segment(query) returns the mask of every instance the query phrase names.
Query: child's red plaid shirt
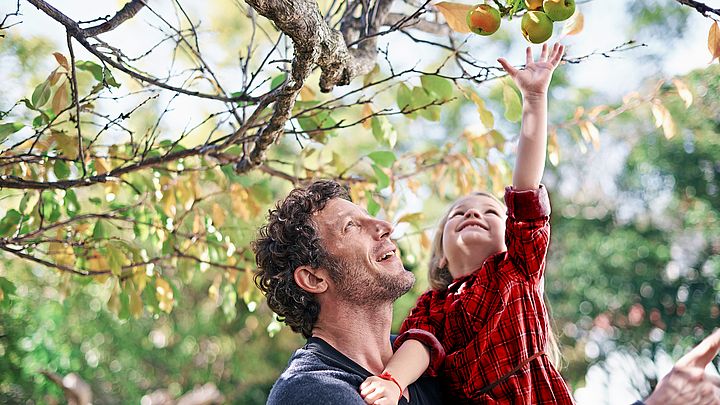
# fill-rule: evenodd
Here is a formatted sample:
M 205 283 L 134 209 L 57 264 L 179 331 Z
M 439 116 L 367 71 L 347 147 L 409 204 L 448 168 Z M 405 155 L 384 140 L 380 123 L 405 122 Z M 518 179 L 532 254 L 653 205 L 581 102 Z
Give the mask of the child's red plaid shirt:
M 446 353 L 445 361 L 438 371 L 447 397 L 455 403 L 495 404 L 572 404 L 573 400 L 568 387 L 557 370 L 543 353 L 528 362 L 531 356 L 544 352 L 546 348 L 548 328 L 547 312 L 543 301 L 542 282 L 550 233 L 550 205 L 546 189 L 542 185 L 538 190 L 515 191 L 508 186 L 505 196 L 508 214 L 505 238 L 508 250 L 492 256 L 473 274 L 457 279 L 443 291 L 429 291 L 422 295 L 401 328 L 401 334 L 395 342 L 397 348 L 404 340 L 413 338 L 413 329 L 422 329 L 435 335 L 441 343 Z

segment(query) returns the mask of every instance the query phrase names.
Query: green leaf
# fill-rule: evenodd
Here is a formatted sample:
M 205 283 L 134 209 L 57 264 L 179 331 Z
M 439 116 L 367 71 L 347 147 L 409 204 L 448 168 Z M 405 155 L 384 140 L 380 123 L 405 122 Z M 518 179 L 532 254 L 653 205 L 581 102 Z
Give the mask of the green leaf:
M 56 159 L 53 168 L 55 175 L 58 179 L 64 179 L 68 178 L 71 173 L 70 169 L 66 162 L 60 159 Z
M 7 306 L 11 305 L 7 296 L 14 295 L 16 289 L 15 285 L 4 277 L 0 277 L 0 305 Z
M 441 99 L 446 100 L 452 98 L 453 91 L 452 82 L 449 80 L 438 76 L 430 75 L 422 75 L 421 78 L 421 82 L 424 89 L 429 93 Z
M 382 116 L 375 116 L 371 118 L 371 123 L 372 133 L 377 142 L 390 148 L 394 147 L 397 140 L 397 133 L 394 128 L 386 117 Z
M 107 258 L 112 274 L 116 276 L 120 276 L 122 271 L 122 266 L 125 259 L 125 255 L 123 251 L 112 244 L 107 244 L 106 248 L 108 256 Z
M 102 82 L 103 80 L 103 67 L 91 61 L 76 61 L 76 68 L 82 70 L 90 72 L 96 80 Z
M 503 83 L 503 101 L 505 108 L 505 113 L 504 115 L 507 120 L 511 122 L 516 122 L 520 121 L 522 112 L 522 106 L 520 98 L 516 91 L 509 84 Z
M 390 151 L 376 151 L 368 154 L 367 156 L 372 160 L 378 165 L 386 168 L 390 168 L 396 160 L 396 157 L 394 153 Z
M 381 207 L 380 206 L 375 200 L 372 195 L 369 191 L 366 191 L 365 194 L 368 201 L 367 208 L 368 213 L 372 216 L 375 216 L 379 211 Z
M 441 111 L 440 106 L 435 105 L 427 107 L 420 111 L 421 116 L 426 119 L 430 121 L 439 121 L 441 117 Z
M 25 127 L 25 125 L 20 123 L 15 122 L 13 123 L 8 123 L 0 124 L 0 142 L 4 141 L 7 137 Z
M 398 108 L 402 111 L 411 110 L 413 105 L 412 92 L 408 86 L 402 83 L 398 86 L 397 97 L 397 102 Z M 416 116 L 415 112 L 411 113 L 406 113 L 410 118 L 414 118 Z
M 378 166 L 372 163 L 372 167 L 374 171 L 376 179 L 376 190 L 381 190 L 389 186 L 390 182 L 390 177 Z
M 34 108 L 37 109 L 41 108 L 44 105 L 50 100 L 51 92 L 51 87 L 49 81 L 45 81 L 37 86 L 36 87 L 31 97 L 31 102 Z
M 107 237 L 107 230 L 102 219 L 98 219 L 93 230 L 92 238 L 97 240 L 104 239 Z
M 287 78 L 287 74 L 283 72 L 283 74 L 277 76 L 272 79 L 270 85 L 271 89 L 275 89 L 281 85 L 285 82 Z
M 421 116 L 430 121 L 438 121 L 440 118 L 440 110 L 439 106 L 430 106 L 435 101 L 422 87 L 415 87 L 412 91 L 412 108 L 420 108 L 419 112 Z
M 120 85 L 115 79 L 110 70 L 91 61 L 79 61 L 75 64 L 78 69 L 90 72 L 97 81 L 101 83 L 106 84 L 113 87 L 120 87 Z M 93 89 L 93 93 L 99 90 L 97 87 Z
M 22 218 L 22 214 L 18 211 L 14 209 L 12 209 L 7 212 L 2 220 L 0 220 L 0 237 L 8 237 L 15 233 L 16 229 Z
M 69 188 L 66 192 L 64 199 L 64 204 L 67 214 L 71 217 L 75 217 L 80 210 L 80 204 L 74 191 Z

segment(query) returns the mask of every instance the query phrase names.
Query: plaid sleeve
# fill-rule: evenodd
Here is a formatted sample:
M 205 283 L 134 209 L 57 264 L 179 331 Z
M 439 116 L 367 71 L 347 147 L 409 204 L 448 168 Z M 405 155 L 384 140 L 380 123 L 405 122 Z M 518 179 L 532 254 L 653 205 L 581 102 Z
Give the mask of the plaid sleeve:
M 507 221 L 505 238 L 508 251 L 508 257 L 523 277 L 535 283 L 540 283 L 544 273 L 546 257 L 550 234 L 550 226 L 549 217 L 551 212 L 549 198 L 545 187 L 541 184 L 538 189 L 517 191 L 511 187 L 506 187 L 505 198 L 507 209 Z
M 434 291 L 428 291 L 419 297 L 417 303 L 403 323 L 400 329 L 400 332 L 394 343 L 395 349 L 399 348 L 402 343 L 409 339 L 416 340 L 428 347 L 430 351 L 430 363 L 426 374 L 432 376 L 436 376 L 443 363 L 445 356 L 444 348 L 440 342 L 444 320 L 444 313 L 442 308 L 442 304 L 433 298 Z

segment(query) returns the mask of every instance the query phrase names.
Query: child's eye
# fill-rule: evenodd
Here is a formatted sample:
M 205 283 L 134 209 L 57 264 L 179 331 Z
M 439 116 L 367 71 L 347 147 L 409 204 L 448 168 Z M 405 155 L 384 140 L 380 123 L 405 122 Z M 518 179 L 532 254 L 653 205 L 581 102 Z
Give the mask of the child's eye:
M 451 214 L 451 217 L 454 217 L 459 215 L 463 215 L 465 214 L 461 211 L 456 211 Z
M 499 216 L 499 213 L 495 210 L 487 210 L 486 213 L 495 214 L 493 215 Z

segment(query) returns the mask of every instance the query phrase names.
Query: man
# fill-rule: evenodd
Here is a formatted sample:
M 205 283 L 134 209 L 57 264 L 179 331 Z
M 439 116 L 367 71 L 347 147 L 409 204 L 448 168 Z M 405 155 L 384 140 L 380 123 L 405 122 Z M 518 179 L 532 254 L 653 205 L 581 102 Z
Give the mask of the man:
M 286 370 L 271 391 L 268 404 L 365 404 L 358 392 L 358 387 L 368 376 L 380 374 L 392 354 L 390 335 L 393 302 L 411 288 L 414 282 L 414 275 L 404 269 L 396 248 L 390 237 L 392 225 L 372 217 L 365 210 L 351 202 L 345 189 L 333 181 L 318 181 L 305 188 L 296 189 L 270 213 L 267 225 L 261 228 L 254 248 L 259 269 L 255 281 L 267 297 L 269 306 L 295 331 L 308 338 L 308 344 L 293 355 Z M 439 392 L 434 382 L 421 379 L 406 389 L 400 404 L 440 404 Z
M 258 268 L 256 283 L 266 296 L 270 307 L 295 331 L 307 338 L 309 342 L 293 355 L 286 369 L 271 390 L 267 404 L 365 404 L 357 389 L 368 376 L 380 374 L 392 353 L 390 334 L 393 301 L 410 289 L 414 282 L 414 276 L 404 269 L 395 246 L 389 237 L 393 227 L 388 223 L 372 217 L 362 208 L 350 202 L 347 192 L 334 181 L 317 181 L 307 187 L 295 189 L 270 212 L 267 224 L 261 228 L 254 246 Z M 720 405 L 720 378 L 703 373 L 704 368 L 720 350 L 720 330 L 682 359 L 646 401 L 646 405 L 699 404 Z M 408 387 L 400 399 L 399 404 L 441 404 L 441 398 L 435 382 L 425 377 Z M 434 347 L 431 357 L 438 358 L 441 347 Z

